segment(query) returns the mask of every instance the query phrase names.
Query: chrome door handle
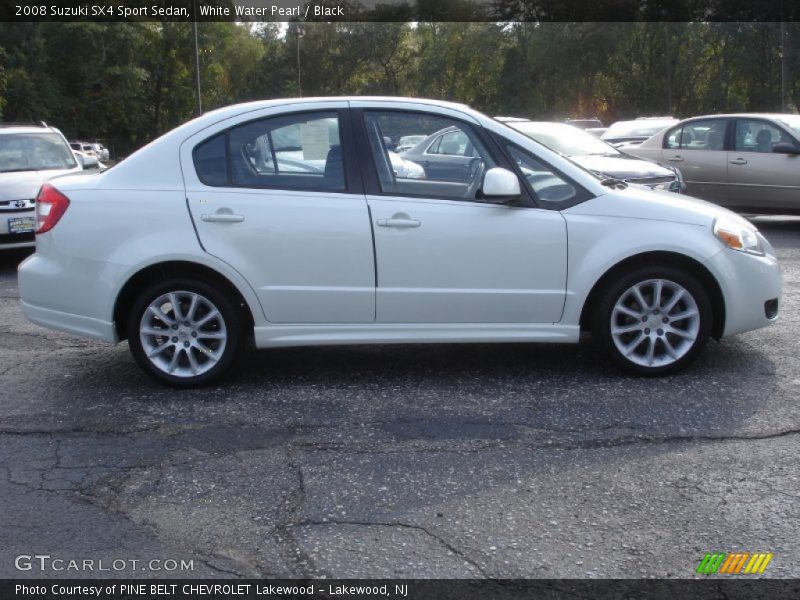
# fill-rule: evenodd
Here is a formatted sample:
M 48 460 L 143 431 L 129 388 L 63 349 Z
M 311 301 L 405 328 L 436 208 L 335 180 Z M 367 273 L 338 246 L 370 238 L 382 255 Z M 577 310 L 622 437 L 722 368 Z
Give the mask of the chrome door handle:
M 413 228 L 420 227 L 422 221 L 406 218 L 391 218 L 387 219 L 377 219 L 377 225 L 383 227 L 406 228 Z
M 216 213 L 212 214 L 201 214 L 201 220 L 205 222 L 236 223 L 244 221 L 244 216 L 230 213 Z
M 747 164 L 747 160 L 740 158 L 739 158 L 729 161 L 732 164 L 738 165 L 742 165 Z
M 668 161 L 673 162 L 683 162 L 684 160 L 680 155 L 669 158 L 667 158 Z

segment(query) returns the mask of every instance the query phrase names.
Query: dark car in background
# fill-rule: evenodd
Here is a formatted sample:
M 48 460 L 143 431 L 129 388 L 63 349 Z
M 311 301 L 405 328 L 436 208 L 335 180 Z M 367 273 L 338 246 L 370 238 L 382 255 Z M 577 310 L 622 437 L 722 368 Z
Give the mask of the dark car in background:
M 423 168 L 428 178 L 453 182 L 462 182 L 471 181 L 475 171 L 479 169 L 481 165 L 480 156 L 463 130 L 453 127 L 448 127 L 430 134 L 410 150 L 398 154 L 403 159 L 415 163 Z

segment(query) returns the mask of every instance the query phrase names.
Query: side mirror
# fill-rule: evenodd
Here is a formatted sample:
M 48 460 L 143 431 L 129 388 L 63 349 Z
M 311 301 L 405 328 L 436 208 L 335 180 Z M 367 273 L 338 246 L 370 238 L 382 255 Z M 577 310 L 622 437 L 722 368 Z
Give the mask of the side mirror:
M 800 150 L 793 144 L 789 142 L 779 142 L 774 145 L 772 151 L 773 153 L 788 154 L 800 154 Z
M 82 169 L 85 169 L 85 163 L 83 155 L 76 152 L 72 152 L 77 161 L 80 165 Z
M 505 199 L 509 200 L 519 197 L 521 193 L 520 183 L 518 177 L 512 172 L 503 168 L 495 167 L 486 171 L 483 181 L 482 194 L 489 199 L 495 199 L 500 200 Z

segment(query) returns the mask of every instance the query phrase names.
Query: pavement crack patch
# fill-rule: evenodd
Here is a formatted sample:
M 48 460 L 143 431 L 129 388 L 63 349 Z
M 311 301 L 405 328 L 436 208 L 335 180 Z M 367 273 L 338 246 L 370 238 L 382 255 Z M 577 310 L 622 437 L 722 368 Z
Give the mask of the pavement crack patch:
M 308 520 L 297 523 L 297 526 L 319 526 L 344 525 L 370 527 L 396 527 L 420 531 L 436 541 L 453 554 L 463 560 L 479 573 L 485 579 L 493 579 L 479 563 L 470 557 L 464 552 L 440 536 L 423 526 L 396 521 L 386 522 L 378 522 L 351 520 L 328 519 L 323 521 L 312 520 Z
M 161 428 L 161 425 L 154 425 L 140 428 L 113 430 L 115 429 L 95 429 L 84 427 L 58 428 L 48 429 L 0 428 L 0 435 L 17 436 L 41 436 L 74 435 L 115 436 L 127 436 L 156 431 Z
M 311 452 L 338 452 L 352 454 L 386 455 L 411 453 L 416 454 L 444 454 L 448 453 L 461 454 L 476 453 L 493 450 L 503 450 L 513 448 L 528 448 L 532 450 L 583 450 L 622 447 L 639 444 L 644 445 L 681 444 L 772 440 L 799 434 L 800 429 L 790 429 L 762 434 L 746 435 L 704 435 L 700 434 L 678 435 L 660 435 L 634 434 L 617 437 L 575 437 L 576 434 L 607 431 L 618 428 L 613 426 L 595 429 L 573 430 L 536 429 L 537 432 L 556 433 L 567 433 L 560 439 L 546 436 L 540 439 L 530 435 L 526 437 L 514 439 L 502 439 L 480 442 L 461 442 L 452 439 L 440 440 L 417 439 L 397 442 L 385 442 L 380 445 L 367 446 L 343 443 L 321 443 L 306 441 L 294 442 L 292 446 Z
M 224 560 L 229 561 L 229 559 L 215 554 L 201 553 L 196 550 L 195 551 L 198 556 L 198 560 L 208 568 L 218 573 L 229 575 L 240 578 L 247 578 L 249 574 L 238 571 L 231 568 L 225 568 L 217 564 L 210 562 L 214 560 Z
M 293 529 L 300 524 L 299 514 L 306 501 L 307 493 L 302 463 L 294 453 L 290 451 L 289 458 L 289 466 L 294 470 L 297 480 L 296 486 L 284 503 L 289 507 L 279 513 L 278 523 L 269 534 L 274 540 L 278 541 L 284 555 L 293 566 L 297 574 L 304 577 L 309 573 L 321 571 L 308 553 L 304 551 L 294 533 Z

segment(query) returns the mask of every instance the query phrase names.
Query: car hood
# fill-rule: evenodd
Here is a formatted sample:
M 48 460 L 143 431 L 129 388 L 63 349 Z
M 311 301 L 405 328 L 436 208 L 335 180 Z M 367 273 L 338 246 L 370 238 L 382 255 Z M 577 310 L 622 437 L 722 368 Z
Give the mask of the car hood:
M 37 196 L 39 189 L 43 183 L 55 177 L 66 174 L 80 172 L 80 169 L 61 169 L 57 170 L 27 171 L 19 172 L 0 173 L 0 201 L 25 199 L 26 200 L 33 199 Z
M 643 179 L 667 177 L 675 177 L 674 172 L 654 162 L 623 154 L 617 155 L 592 155 L 569 157 L 575 162 L 586 169 L 606 175 L 620 180 L 635 179 Z
M 624 189 L 615 189 L 564 211 L 566 213 L 674 222 L 711 227 L 715 219 L 723 217 L 745 224 L 749 227 L 756 228 L 740 216 L 718 205 L 688 196 L 660 191 L 650 190 L 641 186 L 630 186 Z

